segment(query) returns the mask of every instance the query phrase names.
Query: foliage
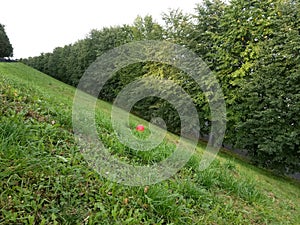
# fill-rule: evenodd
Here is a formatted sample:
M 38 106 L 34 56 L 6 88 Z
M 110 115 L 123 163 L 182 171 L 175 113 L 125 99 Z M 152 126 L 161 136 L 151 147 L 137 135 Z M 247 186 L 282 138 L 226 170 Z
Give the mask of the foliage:
M 254 68 L 252 78 L 248 79 L 241 95 L 243 99 L 243 103 L 239 107 L 242 111 L 243 118 L 240 122 L 238 131 L 239 143 L 241 147 L 248 149 L 254 161 L 259 164 L 283 172 L 292 172 L 300 170 L 300 142 L 300 117 L 299 113 L 300 105 L 300 70 L 299 66 L 300 60 L 299 54 L 300 50 L 300 41 L 299 37 L 300 23 L 300 4 L 297 2 L 289 1 L 281 6 L 276 20 L 272 21 L 276 35 L 270 39 L 261 46 L 260 60 Z
M 13 55 L 13 48 L 5 31 L 5 26 L 1 24 L 0 25 L 0 58 L 7 57 L 12 57 Z
M 270 22 L 276 15 L 276 1 L 259 1 L 253 0 L 249 1 L 245 0 L 232 0 L 230 4 L 224 8 L 224 12 L 216 14 L 221 15 L 218 21 L 218 30 L 213 34 L 212 39 L 214 43 L 212 47 L 212 53 L 210 56 L 212 62 L 211 66 L 216 73 L 218 77 L 224 93 L 227 107 L 227 129 L 225 141 L 233 146 L 236 142 L 236 127 L 241 115 L 240 111 L 236 111 L 235 105 L 243 104 L 238 93 L 242 87 L 242 84 L 245 79 L 250 79 L 252 75 L 252 69 L 254 65 L 259 60 L 259 44 L 264 42 L 274 34 L 272 25 Z

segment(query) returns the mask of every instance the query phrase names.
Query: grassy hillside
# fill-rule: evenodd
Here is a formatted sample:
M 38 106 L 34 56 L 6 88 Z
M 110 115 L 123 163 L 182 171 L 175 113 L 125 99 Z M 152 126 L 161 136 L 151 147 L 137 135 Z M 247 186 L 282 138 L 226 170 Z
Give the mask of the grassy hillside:
M 72 104 L 75 89 L 20 63 L 0 63 L 0 224 L 300 224 L 300 185 L 294 181 L 275 176 L 229 155 L 220 154 L 211 166 L 202 173 L 197 170 L 200 156 L 203 146 L 199 145 L 197 152 L 180 172 L 170 179 L 159 184 L 143 187 L 129 187 L 113 183 L 103 178 L 87 165 L 75 143 L 72 133 Z M 100 136 L 105 145 L 111 149 L 115 155 L 121 157 L 125 155 L 132 161 L 146 163 L 152 160 L 159 161 L 172 150 L 176 136 L 169 134 L 162 148 L 156 149 L 152 152 L 140 154 L 124 150 L 113 133 L 110 121 L 110 105 L 99 100 L 98 106 L 99 116 L 97 120 Z M 132 125 L 144 122 L 136 117 L 132 117 Z

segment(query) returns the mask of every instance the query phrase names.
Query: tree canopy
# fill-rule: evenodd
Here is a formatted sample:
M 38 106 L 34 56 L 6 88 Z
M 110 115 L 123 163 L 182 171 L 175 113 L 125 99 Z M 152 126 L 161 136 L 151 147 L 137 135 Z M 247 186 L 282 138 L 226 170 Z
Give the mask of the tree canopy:
M 13 55 L 13 48 L 5 31 L 5 26 L 1 24 L 0 25 L 0 56 L 1 58 L 6 57 L 12 57 Z

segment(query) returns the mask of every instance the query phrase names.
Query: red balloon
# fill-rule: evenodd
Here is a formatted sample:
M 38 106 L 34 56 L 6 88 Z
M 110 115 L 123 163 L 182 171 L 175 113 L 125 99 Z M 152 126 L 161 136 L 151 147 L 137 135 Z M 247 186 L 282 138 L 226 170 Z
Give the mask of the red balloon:
M 137 131 L 139 131 L 143 132 L 144 130 L 144 126 L 142 125 L 137 125 L 136 128 Z

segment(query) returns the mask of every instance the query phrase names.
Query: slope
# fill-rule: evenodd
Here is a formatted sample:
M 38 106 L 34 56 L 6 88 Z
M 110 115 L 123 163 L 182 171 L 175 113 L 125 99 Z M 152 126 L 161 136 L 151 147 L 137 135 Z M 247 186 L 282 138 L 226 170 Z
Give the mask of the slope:
M 268 172 L 254 167 L 229 155 L 220 154 L 211 166 L 203 172 L 198 171 L 198 163 L 204 145 L 199 145 L 197 152 L 180 172 L 168 180 L 154 185 L 141 187 L 130 187 L 111 182 L 100 176 L 87 164 L 75 142 L 72 132 L 72 106 L 75 89 L 20 63 L 0 63 L 0 224 L 300 224 L 300 185 L 292 180 L 275 176 Z M 97 121 L 100 137 L 116 156 L 134 162 L 145 163 L 160 161 L 172 151 L 177 137 L 169 133 L 162 147 L 149 152 L 137 153 L 124 149 L 113 132 L 110 121 L 110 104 L 99 101 L 97 107 L 99 114 Z M 132 125 L 146 122 L 132 115 Z

